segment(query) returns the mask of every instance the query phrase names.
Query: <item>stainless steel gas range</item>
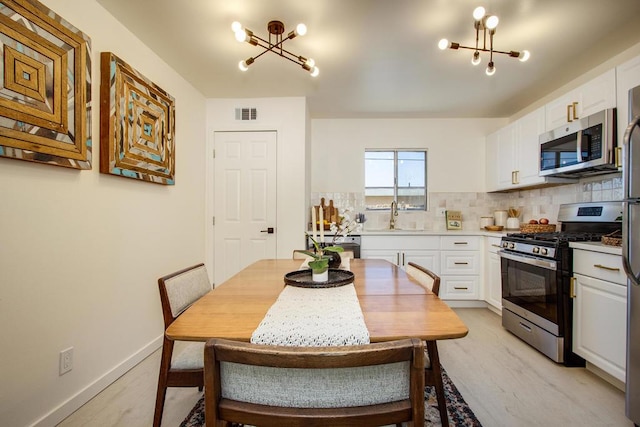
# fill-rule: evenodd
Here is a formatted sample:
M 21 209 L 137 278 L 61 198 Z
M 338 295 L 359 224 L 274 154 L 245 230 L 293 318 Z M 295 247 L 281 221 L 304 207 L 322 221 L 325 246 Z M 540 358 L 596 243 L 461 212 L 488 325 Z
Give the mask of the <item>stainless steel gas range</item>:
M 621 229 L 622 202 L 590 202 L 561 205 L 558 216 L 561 227 L 560 231 L 549 233 L 513 233 L 503 237 L 499 254 L 501 258 L 502 293 L 502 326 L 555 361 L 570 366 L 584 366 L 584 360 L 572 352 L 572 319 L 573 315 L 572 288 L 572 250 L 568 243 L 575 241 L 599 241 L 603 235 Z

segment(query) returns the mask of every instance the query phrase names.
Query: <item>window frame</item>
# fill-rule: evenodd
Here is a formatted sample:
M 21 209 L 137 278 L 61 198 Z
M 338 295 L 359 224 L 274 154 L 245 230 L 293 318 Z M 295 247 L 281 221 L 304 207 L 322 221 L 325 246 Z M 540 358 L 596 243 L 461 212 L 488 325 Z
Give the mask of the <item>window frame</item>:
M 407 148 L 397 149 L 373 148 L 371 149 L 365 148 L 365 154 L 364 158 L 365 162 L 364 168 L 365 174 L 364 190 L 365 210 L 370 211 L 388 211 L 392 207 L 374 208 L 368 207 L 366 202 L 367 194 L 366 196 L 367 189 L 387 189 L 390 187 L 367 187 L 366 176 L 366 167 L 367 153 L 374 152 L 378 152 L 393 153 L 393 164 L 394 168 L 393 187 L 393 201 L 398 202 L 398 191 L 399 189 L 411 188 L 409 187 L 399 187 L 398 182 L 398 168 L 399 164 L 398 153 L 405 152 L 413 152 L 424 153 L 424 209 L 408 209 L 399 205 L 398 206 L 398 210 L 409 212 L 413 212 L 428 211 L 428 164 L 428 149 L 424 148 Z

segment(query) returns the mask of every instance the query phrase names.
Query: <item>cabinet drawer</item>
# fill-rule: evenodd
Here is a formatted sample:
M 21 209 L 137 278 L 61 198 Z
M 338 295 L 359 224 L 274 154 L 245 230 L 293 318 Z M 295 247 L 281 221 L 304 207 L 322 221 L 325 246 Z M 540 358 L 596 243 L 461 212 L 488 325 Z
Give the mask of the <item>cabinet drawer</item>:
M 440 249 L 443 250 L 478 250 L 480 247 L 480 236 L 441 236 Z
M 479 291 L 479 281 L 478 276 L 441 276 L 440 298 L 445 299 L 478 299 Z
M 440 274 L 447 274 L 468 275 L 479 274 L 480 269 L 479 266 L 479 252 L 475 251 L 441 251 L 441 265 Z
M 627 281 L 627 277 L 622 265 L 622 256 L 578 249 L 577 249 L 573 249 L 573 268 L 575 273 L 612 282 L 626 286 Z

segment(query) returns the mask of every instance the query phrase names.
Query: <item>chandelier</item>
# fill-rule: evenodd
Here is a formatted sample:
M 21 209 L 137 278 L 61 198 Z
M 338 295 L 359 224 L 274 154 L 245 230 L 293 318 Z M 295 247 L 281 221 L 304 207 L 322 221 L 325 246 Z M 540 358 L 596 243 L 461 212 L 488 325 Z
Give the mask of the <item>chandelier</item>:
M 476 36 L 475 47 L 464 46 L 446 39 L 441 39 L 438 44 L 440 50 L 451 49 L 465 49 L 474 50 L 473 56 L 471 62 L 474 65 L 478 65 L 481 61 L 480 56 L 480 52 L 489 52 L 489 62 L 485 73 L 490 76 L 494 74 L 496 69 L 493 59 L 493 53 L 505 54 L 518 59 L 523 62 L 528 60 L 530 56 L 529 51 L 525 50 L 521 52 L 515 51 L 501 51 L 493 49 L 493 40 L 499 20 L 497 16 L 486 14 L 484 7 L 480 6 L 473 11 L 474 25 Z M 480 36 L 480 32 L 482 32 L 482 47 L 479 46 Z M 489 39 L 487 49 L 487 35 L 488 33 Z
M 240 70 L 245 71 L 261 56 L 267 52 L 271 52 L 297 64 L 310 73 L 314 77 L 319 74 L 319 70 L 313 59 L 294 54 L 283 48 L 284 42 L 299 36 L 303 36 L 307 33 L 307 28 L 305 24 L 298 24 L 294 30 L 289 32 L 284 39 L 285 25 L 280 21 L 274 20 L 267 23 L 267 28 L 269 35 L 268 41 L 256 35 L 250 30 L 245 28 L 237 21 L 232 24 L 232 30 L 235 34 L 236 40 L 240 42 L 246 42 L 254 46 L 258 46 L 264 49 L 261 53 L 240 62 L 239 65 Z

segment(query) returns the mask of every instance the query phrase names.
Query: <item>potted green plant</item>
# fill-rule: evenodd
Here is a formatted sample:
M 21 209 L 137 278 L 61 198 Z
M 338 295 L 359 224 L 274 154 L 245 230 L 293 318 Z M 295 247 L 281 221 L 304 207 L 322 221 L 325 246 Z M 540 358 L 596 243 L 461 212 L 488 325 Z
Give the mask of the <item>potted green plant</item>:
M 333 259 L 333 254 L 342 252 L 345 250 L 340 246 L 322 246 L 317 241 L 307 234 L 307 235 L 312 242 L 314 246 L 315 251 L 300 251 L 314 259 L 308 263 L 308 264 L 312 271 L 312 280 L 316 282 L 324 282 L 328 281 L 329 262 Z

